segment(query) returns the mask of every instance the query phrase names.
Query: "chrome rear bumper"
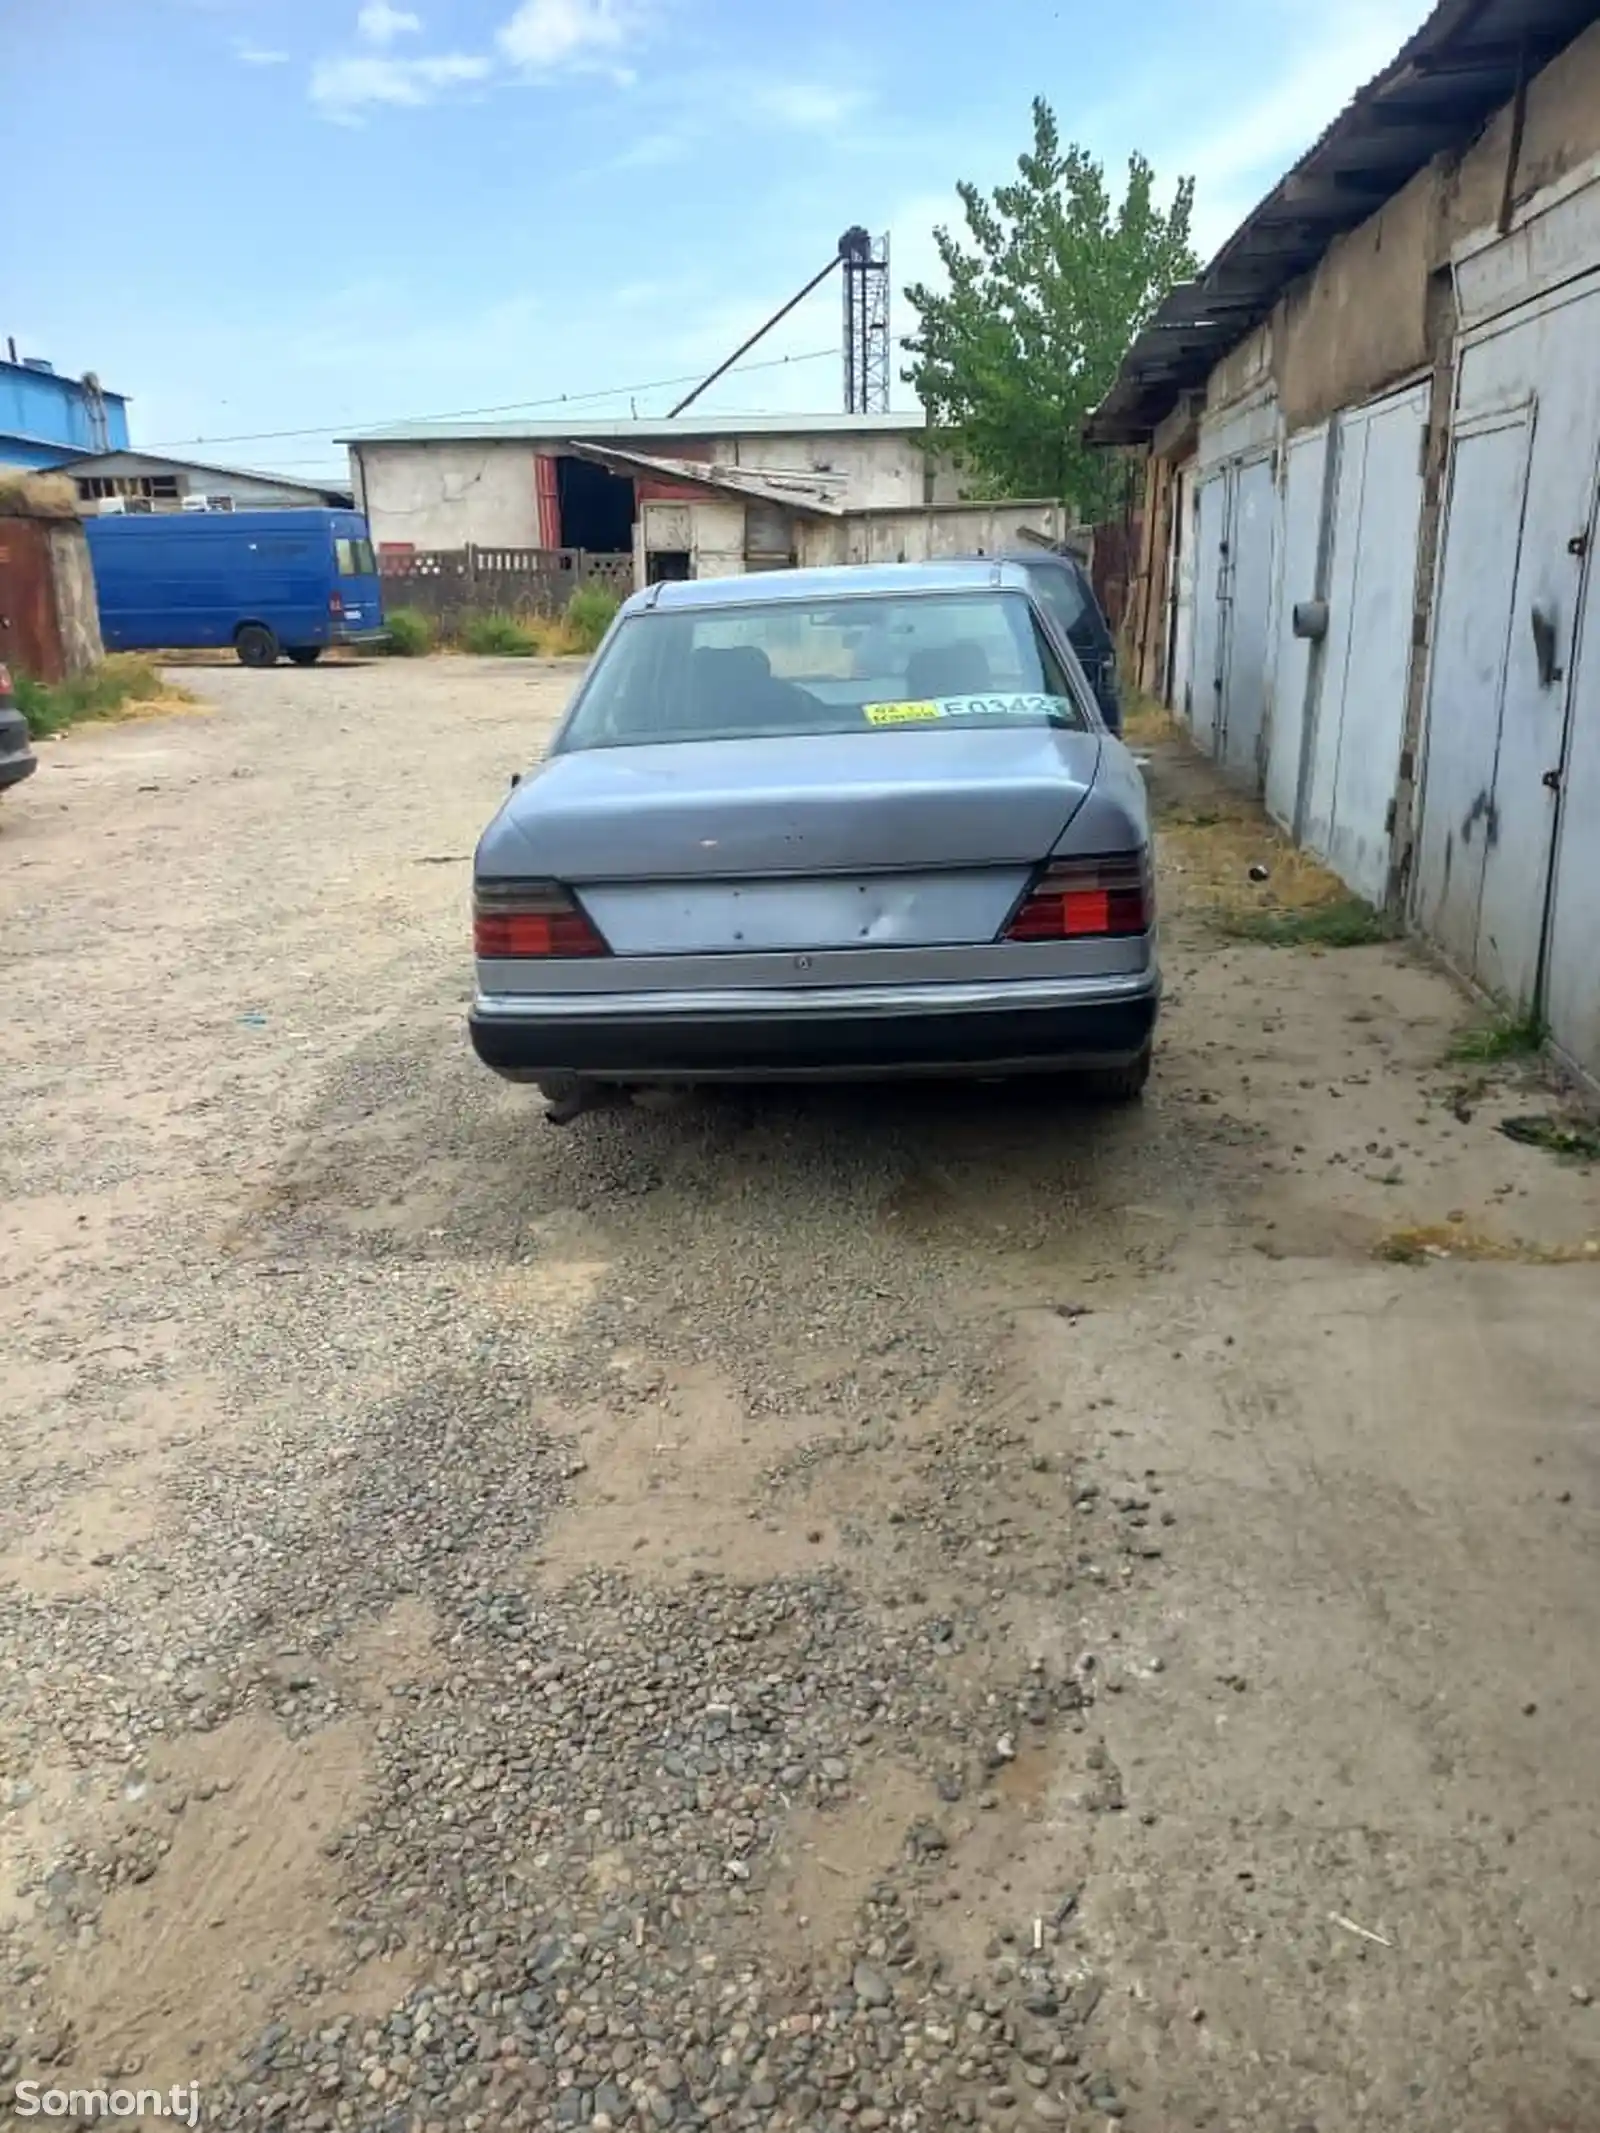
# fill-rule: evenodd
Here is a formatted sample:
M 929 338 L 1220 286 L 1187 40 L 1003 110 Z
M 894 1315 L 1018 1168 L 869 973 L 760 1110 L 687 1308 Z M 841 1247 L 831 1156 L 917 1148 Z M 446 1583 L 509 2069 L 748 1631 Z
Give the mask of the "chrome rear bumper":
M 1149 1041 L 1158 1011 L 1160 976 L 1151 968 L 1135 973 L 1072 979 L 617 994 L 479 995 L 468 1018 L 472 1042 L 480 1060 L 508 1080 L 535 1081 L 563 1074 L 616 1082 L 849 1079 L 891 1075 L 1043 1071 L 1118 1065 L 1135 1057 Z

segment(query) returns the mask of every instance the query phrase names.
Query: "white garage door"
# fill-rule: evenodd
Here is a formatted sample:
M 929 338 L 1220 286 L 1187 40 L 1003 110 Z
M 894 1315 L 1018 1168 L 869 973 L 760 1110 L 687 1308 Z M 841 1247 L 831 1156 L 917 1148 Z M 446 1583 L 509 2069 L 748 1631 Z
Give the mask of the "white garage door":
M 1564 852 L 1555 889 L 1576 891 L 1575 904 L 1552 892 L 1559 788 L 1586 783 L 1597 708 L 1592 675 L 1580 662 L 1600 435 L 1600 275 L 1589 275 L 1472 333 L 1460 351 L 1456 439 L 1434 634 L 1416 890 L 1417 919 L 1471 975 L 1516 1008 L 1544 1007 L 1559 1040 L 1558 1016 L 1585 1021 L 1593 938 L 1592 860 Z M 1562 842 L 1595 834 L 1573 801 L 1564 811 Z
M 1370 404 L 1346 417 L 1341 426 L 1329 589 L 1329 620 L 1315 722 L 1303 839 L 1352 888 L 1376 904 L 1386 895 L 1394 802 L 1402 741 L 1412 638 L 1417 544 L 1422 495 L 1421 452 L 1429 388 L 1419 385 Z
M 1234 472 L 1229 531 L 1227 622 L 1222 690 L 1219 759 L 1230 776 L 1258 793 L 1261 789 L 1264 726 L 1268 707 L 1269 636 L 1277 530 L 1277 500 L 1272 460 L 1265 457 L 1241 463 Z
M 1293 634 L 1294 606 L 1316 596 L 1329 433 L 1326 425 L 1290 439 L 1287 451 L 1283 511 L 1283 548 L 1276 621 L 1276 645 L 1270 751 L 1266 767 L 1265 803 L 1274 820 L 1298 837 L 1302 749 L 1305 740 L 1311 642 Z

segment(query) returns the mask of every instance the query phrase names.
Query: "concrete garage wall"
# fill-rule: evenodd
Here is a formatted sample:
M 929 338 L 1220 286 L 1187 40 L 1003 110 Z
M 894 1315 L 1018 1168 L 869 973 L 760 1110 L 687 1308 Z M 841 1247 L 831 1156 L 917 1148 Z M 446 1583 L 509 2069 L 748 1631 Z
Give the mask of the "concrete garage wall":
M 561 438 L 430 438 L 365 441 L 350 448 L 357 507 L 366 509 L 377 542 L 410 543 L 419 549 L 539 545 L 540 536 L 537 494 L 538 453 L 561 453 Z M 689 434 L 680 430 L 655 435 L 630 431 L 628 448 L 669 458 L 689 458 L 752 470 L 836 477 L 830 493 L 847 508 L 921 508 L 928 502 L 958 502 L 959 478 L 949 459 L 929 460 L 918 431 L 858 433 Z
M 1520 204 L 1600 153 L 1600 23 L 1596 23 L 1532 80 L 1528 87 L 1523 135 L 1517 160 L 1513 202 Z M 1511 131 L 1511 111 L 1503 108 L 1462 162 L 1449 199 L 1447 234 L 1451 242 L 1493 224 L 1498 216 Z
M 841 521 L 801 521 L 798 528 L 798 562 L 803 565 L 910 562 L 997 552 L 1025 545 L 1024 529 L 1058 541 L 1072 532 L 1065 509 L 1057 504 L 1023 502 L 937 506 L 903 511 L 870 512 Z M 1087 552 L 1087 529 L 1080 545 Z
M 1291 433 L 1421 371 L 1431 360 L 1427 310 L 1430 275 L 1448 266 L 1455 245 L 1493 228 L 1499 215 L 1511 143 L 1512 115 L 1508 105 L 1460 160 L 1442 157 L 1426 168 L 1359 228 L 1333 243 L 1315 271 L 1287 295 L 1263 329 L 1285 422 Z M 1600 24 L 1596 24 L 1530 82 L 1513 189 L 1516 205 L 1600 155 Z M 1258 339 L 1254 335 L 1213 372 L 1213 382 L 1225 397 L 1237 358 Z
M 927 502 L 956 502 L 959 498 L 959 479 L 949 460 L 942 457 L 931 460 L 914 434 L 822 435 L 814 436 L 721 438 L 709 440 L 709 456 L 717 462 L 775 471 L 831 473 L 842 478 L 838 500 L 850 507 L 920 507 Z
M 409 543 L 419 549 L 447 549 L 467 546 L 538 547 L 540 539 L 534 450 L 523 442 L 439 441 L 361 446 L 351 452 L 357 508 L 365 507 L 375 542 Z

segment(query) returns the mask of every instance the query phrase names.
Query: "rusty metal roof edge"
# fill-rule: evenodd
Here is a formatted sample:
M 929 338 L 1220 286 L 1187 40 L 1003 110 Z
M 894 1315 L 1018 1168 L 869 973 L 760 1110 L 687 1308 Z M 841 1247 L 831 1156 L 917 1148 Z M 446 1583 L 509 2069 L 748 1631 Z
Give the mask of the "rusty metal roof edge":
M 566 438 L 564 447 L 576 456 L 609 466 L 615 465 L 704 488 L 712 488 L 742 499 L 768 502 L 812 516 L 836 518 L 846 515 L 840 505 L 823 497 L 807 495 L 783 482 L 763 479 L 762 469 L 734 469 L 724 464 L 673 459 Z
M 1265 275 L 1256 303 L 1238 303 L 1228 321 L 1215 321 L 1216 342 L 1198 351 L 1206 367 L 1187 380 L 1145 378 L 1142 390 L 1140 357 L 1153 355 L 1152 335 L 1199 334 L 1211 285 L 1227 270 L 1260 259 L 1251 243 L 1269 224 L 1274 211 L 1292 212 L 1295 182 L 1310 175 L 1331 150 L 1353 144 L 1364 132 L 1364 122 L 1389 89 L 1429 77 L 1425 63 L 1446 55 L 1455 39 L 1487 11 L 1493 0 L 1441 0 L 1391 60 L 1364 85 L 1219 248 L 1197 279 L 1175 285 L 1128 349 L 1111 388 L 1083 425 L 1082 435 L 1091 446 L 1145 442 L 1186 383 L 1195 383 L 1269 313 L 1286 288 L 1316 265 L 1336 237 L 1368 220 L 1436 154 L 1472 139 L 1499 104 L 1456 106 L 1441 98 L 1437 122 L 1421 121 L 1422 129 L 1440 134 L 1435 145 L 1407 168 L 1403 157 L 1393 183 L 1372 194 L 1353 194 L 1351 219 L 1329 218 L 1323 231 L 1281 255 L 1282 271 Z M 1563 17 L 1533 39 L 1532 60 L 1536 72 L 1600 17 L 1600 0 L 1576 0 Z M 1152 388 L 1163 404 L 1154 418 L 1139 404 L 1152 396 Z M 1180 315 L 1200 306 L 1198 318 Z

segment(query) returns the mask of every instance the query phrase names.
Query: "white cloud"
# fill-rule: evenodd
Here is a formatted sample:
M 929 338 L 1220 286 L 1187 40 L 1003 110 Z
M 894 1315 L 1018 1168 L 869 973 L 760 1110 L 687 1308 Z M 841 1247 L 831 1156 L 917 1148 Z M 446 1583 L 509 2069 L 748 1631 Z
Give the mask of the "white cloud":
M 826 132 L 836 129 L 861 112 L 870 99 L 862 89 L 851 85 L 804 81 L 774 82 L 753 87 L 745 107 L 760 117 L 797 131 Z
M 522 70 L 535 73 L 590 62 L 621 52 L 639 25 L 636 10 L 629 0 L 522 0 L 498 33 L 497 42 L 508 60 Z
M 419 33 L 423 25 L 418 14 L 393 6 L 389 0 L 367 0 L 357 15 L 357 31 L 366 42 L 385 47 L 401 35 Z
M 477 55 L 449 54 L 411 59 L 366 55 L 319 60 L 312 71 L 311 99 L 326 116 L 351 123 L 364 105 L 382 104 L 413 107 L 429 103 L 444 89 L 482 80 L 490 73 L 490 61 Z
M 290 55 L 286 51 L 258 47 L 245 41 L 235 45 L 236 56 L 243 64 L 254 67 L 270 67 L 288 63 Z
M 683 160 L 693 144 L 692 138 L 688 133 L 664 130 L 640 136 L 605 164 L 604 168 L 614 171 L 627 171 L 659 168 Z

